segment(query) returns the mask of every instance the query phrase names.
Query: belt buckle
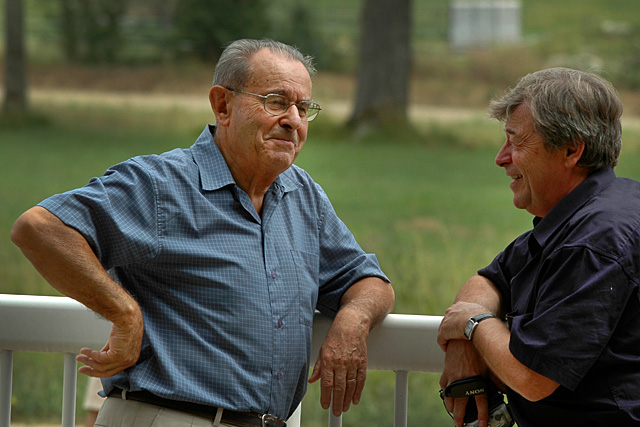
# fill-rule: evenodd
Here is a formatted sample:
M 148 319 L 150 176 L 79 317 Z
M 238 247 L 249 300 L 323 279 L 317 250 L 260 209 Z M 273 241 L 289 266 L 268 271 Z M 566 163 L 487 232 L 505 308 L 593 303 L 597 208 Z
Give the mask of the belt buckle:
M 280 420 L 274 416 L 269 414 L 264 414 L 260 417 L 261 421 L 261 426 L 264 427 L 272 427 L 279 426 L 286 427 L 286 423 Z

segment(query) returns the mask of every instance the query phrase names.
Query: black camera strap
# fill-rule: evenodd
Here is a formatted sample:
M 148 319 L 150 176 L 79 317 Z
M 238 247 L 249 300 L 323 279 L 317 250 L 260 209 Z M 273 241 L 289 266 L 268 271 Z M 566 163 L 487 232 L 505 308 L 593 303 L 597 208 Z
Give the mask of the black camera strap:
M 485 393 L 487 392 L 487 388 L 485 380 L 482 376 L 473 376 L 454 381 L 445 388 L 443 393 L 444 397 L 459 398 L 470 397 Z

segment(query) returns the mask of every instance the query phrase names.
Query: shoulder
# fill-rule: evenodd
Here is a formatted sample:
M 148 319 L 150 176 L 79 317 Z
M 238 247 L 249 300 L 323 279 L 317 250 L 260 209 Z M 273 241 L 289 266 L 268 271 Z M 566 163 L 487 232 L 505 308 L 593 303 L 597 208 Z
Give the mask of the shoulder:
M 130 179 L 130 184 L 135 185 L 137 181 L 149 181 L 157 183 L 173 181 L 177 178 L 192 175 L 197 176 L 197 169 L 189 149 L 175 149 L 161 154 L 150 154 L 133 157 L 109 168 L 104 175 L 103 179 L 108 181 L 115 179 L 125 180 Z
M 176 168 L 182 168 L 191 164 L 193 164 L 193 157 L 190 149 L 177 148 L 170 151 L 159 154 L 152 154 L 136 156 L 120 164 L 126 167 L 143 167 L 149 171 L 153 171 Z
M 586 202 L 575 214 L 571 219 L 569 225 L 572 235 L 572 240 L 577 244 L 583 244 L 597 250 L 616 256 L 622 256 L 630 250 L 640 250 L 640 182 L 624 178 L 616 178 L 612 183 L 595 196 Z

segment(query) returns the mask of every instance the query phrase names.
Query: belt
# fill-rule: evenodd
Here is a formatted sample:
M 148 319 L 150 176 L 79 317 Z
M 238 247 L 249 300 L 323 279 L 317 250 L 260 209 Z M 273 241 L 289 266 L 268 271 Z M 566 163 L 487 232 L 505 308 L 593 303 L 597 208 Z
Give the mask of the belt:
M 207 405 L 168 399 L 157 396 L 147 391 L 138 391 L 130 392 L 115 388 L 109 395 L 109 397 L 116 397 L 125 400 L 131 400 L 163 407 L 187 413 L 207 419 L 214 420 L 218 411 L 217 407 Z M 286 423 L 272 415 L 268 414 L 261 415 L 247 412 L 240 412 L 223 409 L 220 422 L 240 427 L 286 427 Z

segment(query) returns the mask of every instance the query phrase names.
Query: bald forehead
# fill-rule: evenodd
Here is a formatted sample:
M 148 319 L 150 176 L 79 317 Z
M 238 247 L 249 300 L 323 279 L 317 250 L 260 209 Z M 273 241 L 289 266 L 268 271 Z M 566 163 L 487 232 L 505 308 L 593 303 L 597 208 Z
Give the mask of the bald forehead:
M 264 48 L 254 54 L 250 60 L 249 75 L 246 82 L 246 88 L 255 89 L 260 89 L 266 93 L 289 93 L 293 92 L 297 94 L 297 98 L 302 97 L 308 99 L 311 94 L 311 77 L 308 71 L 302 62 L 285 54 L 279 52 L 275 52 L 268 48 Z
M 311 76 L 303 63 L 284 52 L 280 52 L 272 50 L 269 48 L 262 48 L 254 54 L 249 60 L 250 68 L 250 72 L 258 73 L 266 69 L 272 68 L 281 64 L 284 66 L 291 67 L 292 69 L 296 69 L 302 70 L 302 74 L 306 75 L 310 80 Z

